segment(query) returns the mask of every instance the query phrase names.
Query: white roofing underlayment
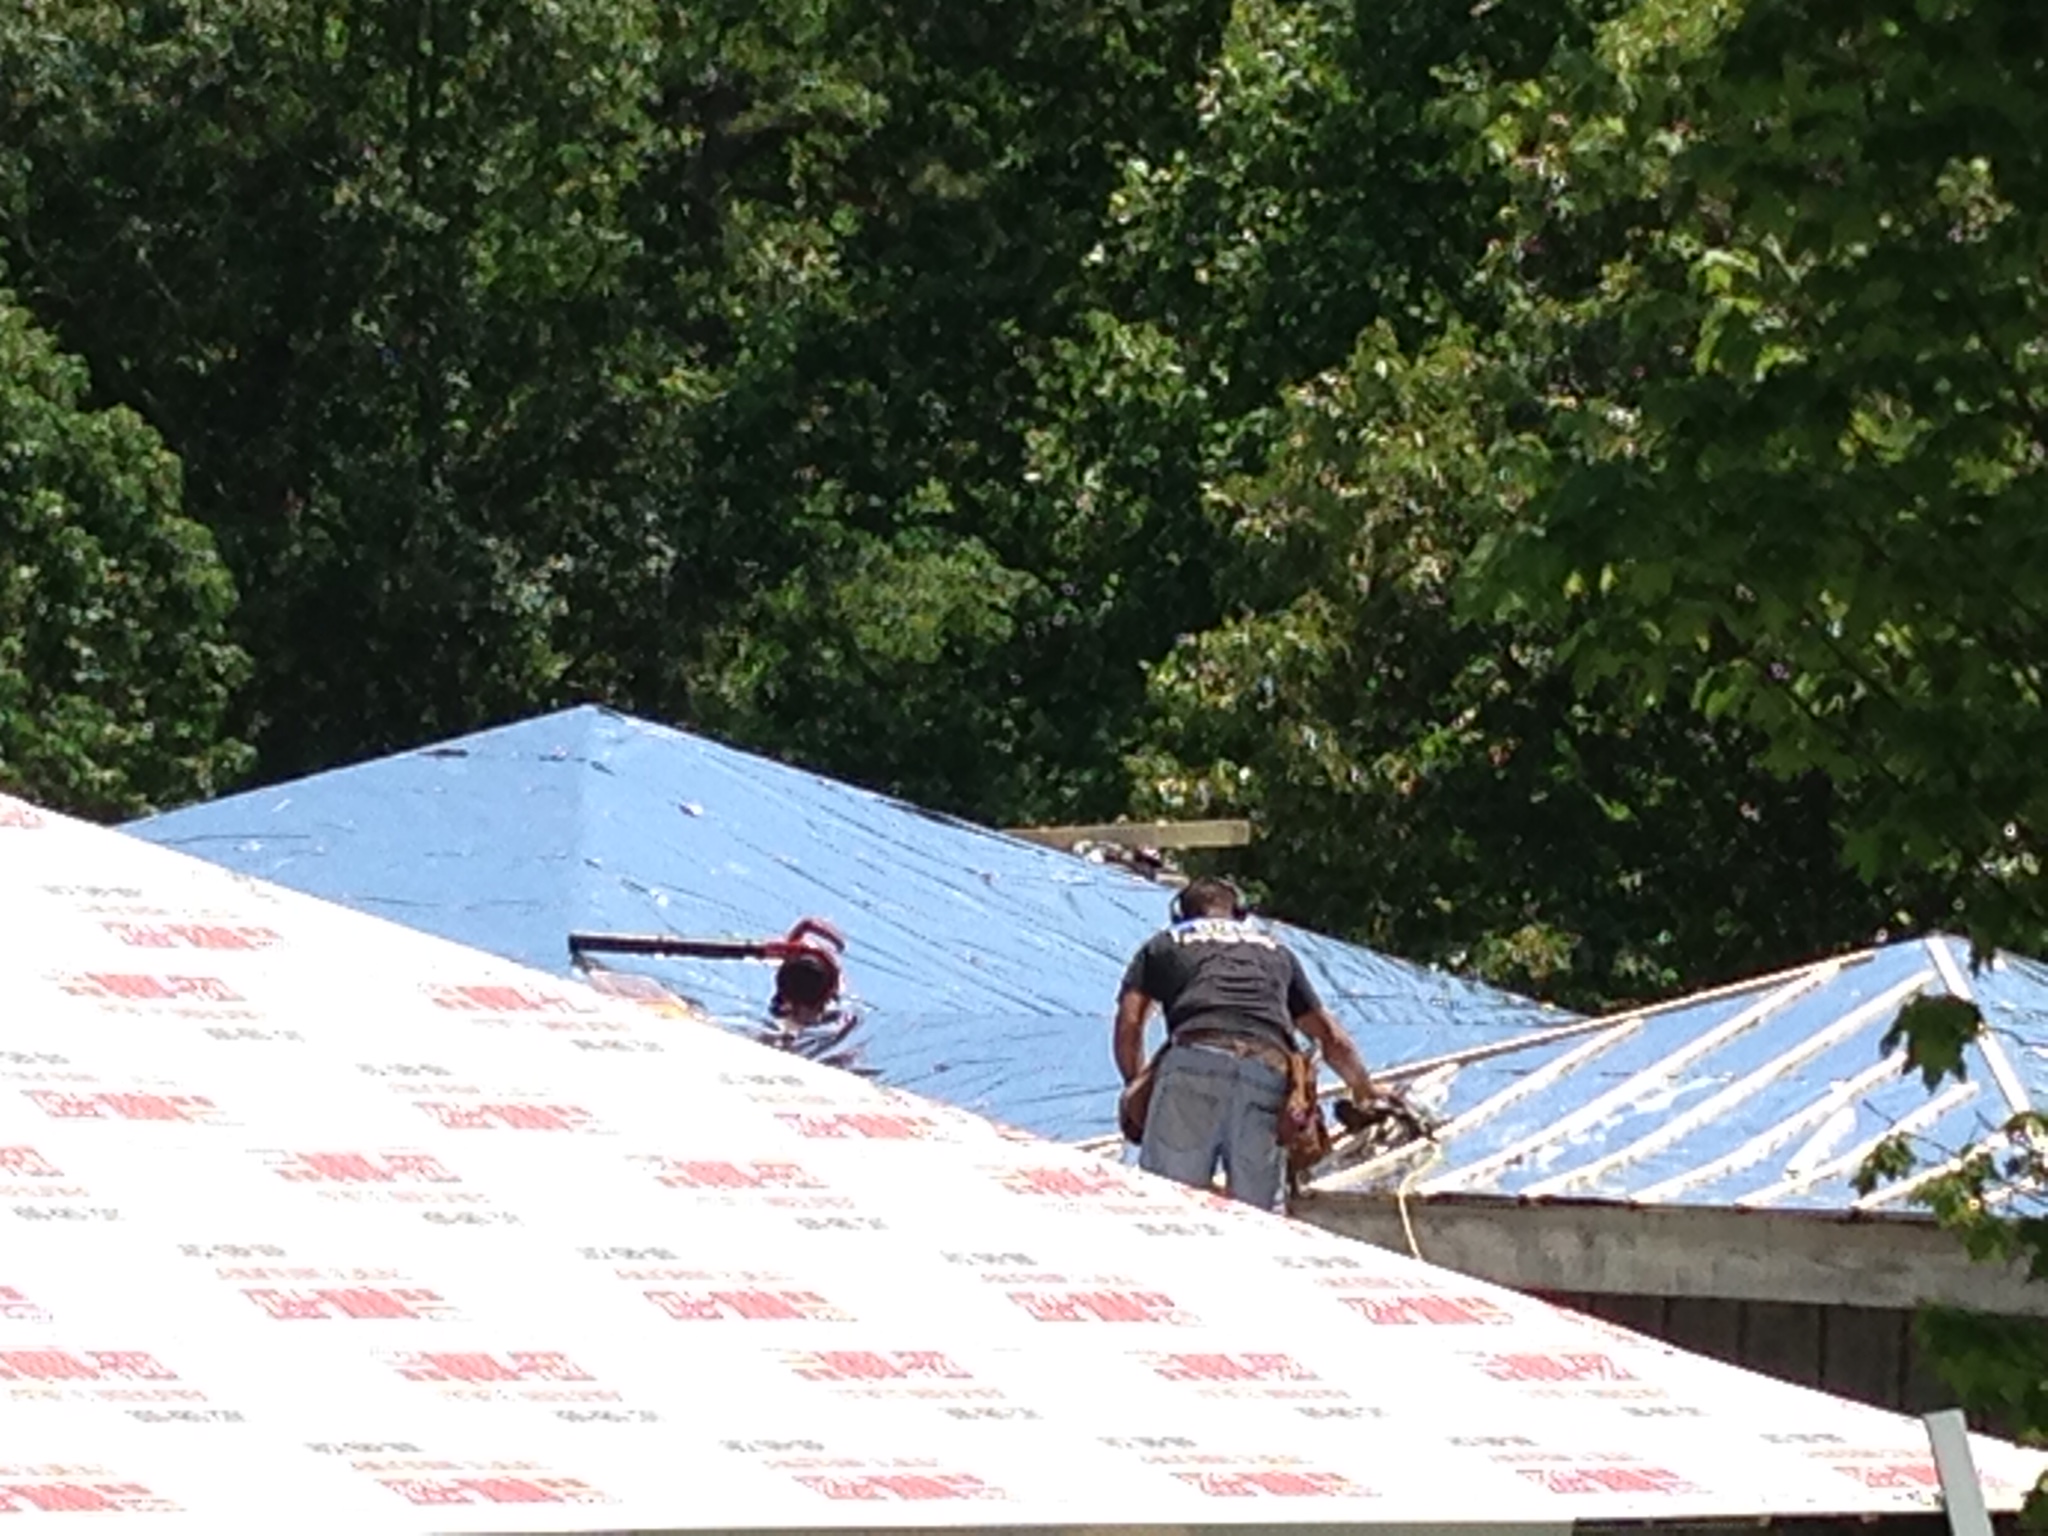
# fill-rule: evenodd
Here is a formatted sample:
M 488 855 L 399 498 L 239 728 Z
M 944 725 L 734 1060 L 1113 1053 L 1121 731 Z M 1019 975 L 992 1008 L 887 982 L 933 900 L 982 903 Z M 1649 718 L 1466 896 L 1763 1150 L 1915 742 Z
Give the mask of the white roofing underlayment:
M 738 1039 L 0 797 L 0 1512 L 109 1511 L 134 1531 L 505 1531 L 1063 1528 L 1566 1527 L 1573 1521 L 1924 1512 L 1937 1496 L 1918 1424 L 1748 1374 L 1481 1283 L 1220 1201 Z M 1976 1453 L 1995 1507 L 2014 1507 L 2040 1459 L 1982 1440 Z

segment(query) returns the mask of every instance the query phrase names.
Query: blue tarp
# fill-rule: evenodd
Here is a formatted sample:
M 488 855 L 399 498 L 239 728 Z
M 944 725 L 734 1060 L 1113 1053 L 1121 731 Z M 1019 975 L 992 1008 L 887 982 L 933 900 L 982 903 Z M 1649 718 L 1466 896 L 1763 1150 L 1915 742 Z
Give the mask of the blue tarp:
M 1013 839 L 687 734 L 587 706 L 145 820 L 128 829 L 163 845 L 536 967 L 568 974 L 570 930 L 665 931 L 696 938 L 776 936 L 805 914 L 828 918 L 849 938 L 848 975 L 864 1020 L 852 1041 L 882 1079 L 1049 1136 L 1072 1139 L 1113 1131 L 1116 1077 L 1108 1055 L 1108 1016 L 1129 954 L 1164 921 L 1170 892 L 1143 877 Z M 1375 1065 L 1411 1062 L 1520 1035 L 1567 1017 L 1539 1005 L 1320 936 L 1282 929 Z M 760 963 L 628 961 L 723 1018 L 763 1020 L 770 972 Z

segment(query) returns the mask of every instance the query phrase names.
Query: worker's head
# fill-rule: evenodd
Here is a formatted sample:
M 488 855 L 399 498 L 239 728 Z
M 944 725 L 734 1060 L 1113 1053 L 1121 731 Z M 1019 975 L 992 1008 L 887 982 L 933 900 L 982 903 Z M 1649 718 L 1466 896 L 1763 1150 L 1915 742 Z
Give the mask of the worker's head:
M 1217 877 L 1205 876 L 1191 881 L 1177 896 L 1173 905 L 1173 912 L 1176 920 L 1243 918 L 1246 913 L 1240 893 L 1229 881 Z
M 800 1024 L 814 1023 L 821 1018 L 837 996 L 840 984 L 839 970 L 829 956 L 820 951 L 806 949 L 791 955 L 778 966 L 775 978 L 775 995 L 771 1009 L 775 1016 Z

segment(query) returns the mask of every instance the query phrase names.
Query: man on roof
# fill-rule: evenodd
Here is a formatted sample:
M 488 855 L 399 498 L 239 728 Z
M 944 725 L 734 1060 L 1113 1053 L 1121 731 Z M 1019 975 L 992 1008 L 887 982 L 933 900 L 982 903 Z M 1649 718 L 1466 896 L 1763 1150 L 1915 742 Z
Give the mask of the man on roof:
M 1373 1085 L 1353 1040 L 1322 1003 L 1294 953 L 1250 919 L 1237 890 L 1228 881 L 1206 877 L 1192 881 L 1174 900 L 1171 925 L 1142 945 L 1127 968 L 1117 1006 L 1113 1042 L 1116 1065 L 1127 1086 L 1122 1107 L 1126 1135 L 1140 1142 L 1140 1168 L 1198 1188 L 1209 1188 L 1220 1165 L 1231 1197 L 1267 1210 L 1279 1205 L 1289 1164 L 1281 1117 L 1286 1113 L 1297 1031 L 1309 1038 L 1361 1105 L 1374 1097 Z M 1168 1041 L 1148 1068 L 1144 1059 L 1145 1026 L 1154 1003 L 1164 1011 Z

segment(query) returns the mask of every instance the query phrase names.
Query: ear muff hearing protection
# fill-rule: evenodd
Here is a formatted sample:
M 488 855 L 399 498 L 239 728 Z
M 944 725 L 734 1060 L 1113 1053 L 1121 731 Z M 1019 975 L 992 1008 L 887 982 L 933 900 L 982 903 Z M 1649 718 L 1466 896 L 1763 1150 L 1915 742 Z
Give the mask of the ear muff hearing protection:
M 1170 921 L 1180 923 L 1194 920 L 1196 915 L 1189 911 L 1186 902 L 1186 888 L 1174 894 L 1170 906 Z M 1225 884 L 1232 894 L 1231 919 L 1244 922 L 1251 914 L 1236 887 L 1226 882 L 1217 882 Z

